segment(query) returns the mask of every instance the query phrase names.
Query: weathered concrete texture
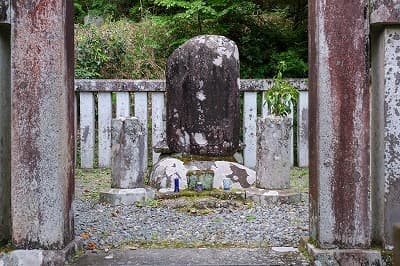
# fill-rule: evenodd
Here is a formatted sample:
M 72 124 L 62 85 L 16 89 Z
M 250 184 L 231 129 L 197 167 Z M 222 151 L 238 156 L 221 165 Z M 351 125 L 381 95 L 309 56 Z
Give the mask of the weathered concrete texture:
M 323 248 L 334 247 L 346 248 L 361 247 L 368 247 L 370 243 L 370 233 L 369 192 L 370 176 L 369 165 L 370 161 L 369 144 L 370 137 L 369 130 L 369 83 L 368 36 L 369 32 L 368 9 L 368 0 L 352 1 L 345 0 L 331 1 L 315 0 L 309 2 L 309 54 L 310 74 L 309 78 L 310 92 L 309 96 L 310 148 L 310 227 L 311 236 L 318 241 Z
M 314 265 L 344 266 L 344 265 L 348 266 L 352 265 L 375 266 L 383 265 L 380 252 L 378 250 L 356 249 L 320 249 L 307 242 L 309 239 L 302 239 L 300 245 L 308 254 L 312 259 Z
M 11 77 L 10 72 L 10 35 L 11 33 L 9 25 L 0 25 L 0 108 L 1 112 L 0 121 L 0 241 L 7 240 L 10 238 L 11 229 L 10 218 L 11 192 L 10 177 L 11 176 L 10 169 L 11 153 L 10 149 L 11 133 L 11 123 L 10 119 L 11 115 L 11 86 L 10 81 Z
M 231 179 L 231 188 L 237 189 L 248 188 L 254 184 L 256 178 L 255 171 L 237 163 L 225 161 L 193 161 L 185 162 L 176 158 L 167 157 L 160 160 L 153 168 L 150 178 L 151 185 L 159 189 L 171 189 L 173 192 L 174 184 L 174 177 L 179 176 L 179 185 L 180 189 L 187 189 L 188 183 L 187 175 L 188 171 L 201 170 L 203 171 L 208 170 L 214 171 L 213 188 L 222 189 L 223 187 L 223 179 L 227 178 Z
M 145 149 L 145 145 L 144 141 L 145 137 L 145 132 L 143 127 L 138 118 L 134 117 L 127 118 L 122 117 L 112 120 L 112 150 L 111 169 L 112 167 L 111 175 L 112 181 L 111 188 L 120 188 L 125 189 L 143 187 L 144 185 L 143 160 Z
M 12 121 L 11 128 L 11 196 L 12 236 L 13 244 L 19 248 L 61 249 L 73 239 L 73 212 L 71 208 L 74 188 L 74 122 L 73 49 L 73 1 L 25 1 L 17 0 L 12 2 L 13 7 L 11 50 Z
M 268 116 L 264 118 L 258 118 L 257 123 L 257 144 L 256 185 L 258 188 L 269 189 L 285 189 L 290 187 L 290 167 L 289 144 L 289 140 L 292 123 L 290 118 L 286 118 L 273 116 Z
M 155 198 L 155 192 L 153 189 L 145 187 L 147 188 L 122 189 L 110 189 L 109 191 L 100 193 L 100 202 L 108 203 L 113 206 L 122 205 L 132 205 L 138 202 L 141 203 L 146 203 L 147 201 Z
M 400 8 L 399 1 L 397 0 L 371 0 L 370 9 L 370 14 L 371 12 L 370 18 L 371 24 L 400 24 Z
M 31 266 L 54 265 L 66 265 L 67 261 L 72 261 L 73 257 L 77 251 L 82 249 L 83 245 L 82 239 L 78 238 L 73 241 L 69 243 L 66 247 L 61 250 L 15 250 L 0 256 L 0 266 Z
M 372 116 L 371 163 L 372 179 L 372 204 L 373 238 L 374 242 L 382 244 L 384 248 L 393 244 L 392 237 L 392 225 L 395 223 L 400 223 L 400 108 L 399 103 L 400 99 L 399 94 L 400 74 L 400 26 L 386 28 L 381 31 L 373 31 L 372 45 L 373 49 L 372 60 Z
M 393 253 L 393 265 L 400 265 L 400 223 L 398 223 L 393 225 L 393 242 L 394 246 Z
M 271 190 L 255 188 L 250 188 L 245 190 L 245 198 L 260 204 L 264 204 L 277 203 L 275 202 L 290 204 L 299 202 L 301 199 L 301 195 L 297 189 L 291 189 Z
M 0 0 L 0 24 L 10 24 L 10 0 Z
M 239 53 L 236 44 L 232 41 L 222 36 L 207 35 L 193 38 L 175 50 L 168 60 L 166 72 L 167 102 L 167 142 L 171 152 L 182 152 L 199 155 L 220 156 L 227 156 L 232 155 L 238 150 L 240 130 L 239 89 L 240 84 L 239 75 Z

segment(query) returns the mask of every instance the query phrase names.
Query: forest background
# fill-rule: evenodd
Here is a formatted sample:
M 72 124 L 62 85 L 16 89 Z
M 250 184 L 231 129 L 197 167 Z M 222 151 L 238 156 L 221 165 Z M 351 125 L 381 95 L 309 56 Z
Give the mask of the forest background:
M 272 78 L 276 73 L 279 62 L 285 61 L 287 66 L 284 77 L 306 77 L 308 73 L 307 62 L 307 0 L 187 0 L 75 0 L 75 78 L 132 79 L 163 79 L 165 74 L 165 68 L 168 57 L 177 47 L 196 35 L 209 34 L 223 35 L 236 42 L 239 48 L 241 65 L 241 78 Z M 88 15 L 92 17 L 100 16 L 104 21 L 98 25 L 88 24 L 84 25 L 84 17 Z

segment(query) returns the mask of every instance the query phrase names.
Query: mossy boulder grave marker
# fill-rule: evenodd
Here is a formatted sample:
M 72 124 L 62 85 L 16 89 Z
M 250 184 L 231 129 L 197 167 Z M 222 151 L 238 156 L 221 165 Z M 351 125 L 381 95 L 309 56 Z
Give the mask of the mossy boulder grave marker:
M 190 182 L 203 182 L 204 189 L 223 188 L 223 178 L 230 178 L 233 187 L 244 188 L 250 187 L 255 181 L 255 172 L 235 162 L 233 156 L 239 149 L 240 122 L 239 67 L 239 52 L 235 43 L 224 36 L 204 35 L 193 38 L 174 51 L 168 60 L 166 72 L 167 106 L 167 126 L 165 143 L 169 147 L 163 147 L 162 151 L 161 160 L 154 165 L 150 180 L 159 189 L 173 190 L 171 180 L 176 174 L 180 180 L 180 190 L 194 185 Z M 193 171 L 210 174 L 196 176 Z M 232 157 L 232 162 L 226 159 Z M 234 171 L 238 168 L 242 171 Z

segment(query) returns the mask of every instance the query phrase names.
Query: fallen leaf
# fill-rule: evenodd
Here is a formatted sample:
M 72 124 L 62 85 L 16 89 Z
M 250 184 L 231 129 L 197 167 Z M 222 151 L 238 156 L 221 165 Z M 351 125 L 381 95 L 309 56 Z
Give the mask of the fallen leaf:
M 81 233 L 80 236 L 81 237 L 84 239 L 88 239 L 90 236 L 91 235 L 87 232 L 83 232 L 85 233 Z
M 88 249 L 90 250 L 94 250 L 96 248 L 96 244 L 93 242 L 89 242 L 87 245 Z

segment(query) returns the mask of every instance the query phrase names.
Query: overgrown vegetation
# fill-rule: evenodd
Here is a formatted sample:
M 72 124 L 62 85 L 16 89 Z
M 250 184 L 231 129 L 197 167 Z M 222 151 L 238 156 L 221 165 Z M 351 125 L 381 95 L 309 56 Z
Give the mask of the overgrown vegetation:
M 285 60 L 278 63 L 278 70 L 277 74 L 274 78 L 274 84 L 272 88 L 264 92 L 265 98 L 265 103 L 263 104 L 268 104 L 269 109 L 271 114 L 278 116 L 287 117 L 291 113 L 293 105 L 294 107 L 298 100 L 299 94 L 298 90 L 292 85 L 288 82 L 283 79 L 283 74 L 287 68 Z
M 76 78 L 163 78 L 166 60 L 173 50 L 190 38 L 202 34 L 217 34 L 226 36 L 236 42 L 239 48 L 241 57 L 241 78 L 261 78 L 272 77 L 277 71 L 279 61 L 287 62 L 286 77 L 305 77 L 307 73 L 307 0 L 280 1 L 274 0 L 259 1 L 237 0 L 233 1 L 219 0 L 141 0 L 137 1 L 119 0 L 108 1 L 102 0 L 75 0 L 76 44 Z M 105 23 L 100 26 L 83 26 L 83 18 L 87 15 L 105 17 Z

